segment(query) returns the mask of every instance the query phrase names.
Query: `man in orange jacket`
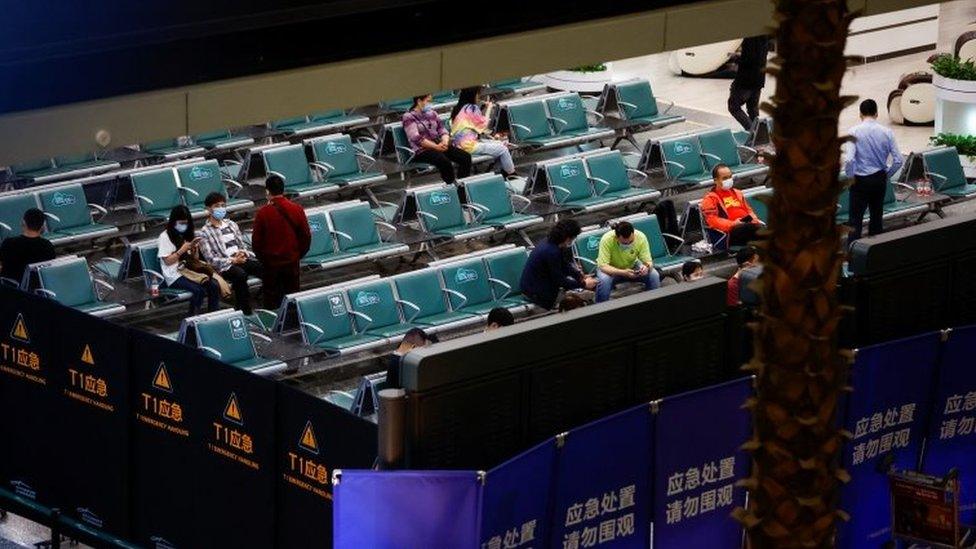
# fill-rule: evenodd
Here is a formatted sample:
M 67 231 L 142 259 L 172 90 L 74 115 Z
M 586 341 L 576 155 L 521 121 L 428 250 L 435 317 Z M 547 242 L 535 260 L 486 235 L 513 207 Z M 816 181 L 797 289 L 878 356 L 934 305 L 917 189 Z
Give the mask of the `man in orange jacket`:
M 733 179 L 731 170 L 727 165 L 719 163 L 712 170 L 714 186 L 701 201 L 701 208 L 708 228 L 721 232 L 727 235 L 725 247 L 746 245 L 751 241 L 756 239 L 757 232 L 763 222 L 757 216 L 740 190 L 733 188 Z

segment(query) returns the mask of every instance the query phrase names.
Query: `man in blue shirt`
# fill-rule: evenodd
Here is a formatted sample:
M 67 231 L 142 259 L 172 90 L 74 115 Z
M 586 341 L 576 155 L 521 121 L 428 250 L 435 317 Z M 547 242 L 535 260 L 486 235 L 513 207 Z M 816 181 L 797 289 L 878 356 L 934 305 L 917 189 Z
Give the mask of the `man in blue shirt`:
M 882 233 L 883 204 L 889 177 L 896 173 L 903 163 L 903 157 L 897 147 L 892 130 L 877 123 L 878 106 L 874 100 L 869 99 L 860 103 L 860 115 L 862 122 L 851 129 L 849 133 L 854 139 L 853 146 L 847 144 L 845 170 L 846 176 L 855 178 L 849 192 L 849 224 L 852 229 L 849 239 L 849 244 L 862 236 L 863 217 L 866 209 L 870 214 L 868 233 L 873 235 Z M 891 165 L 887 165 L 890 157 Z
M 556 304 L 560 289 L 595 289 L 597 282 L 594 277 L 584 275 L 570 260 L 570 248 L 581 230 L 577 221 L 570 219 L 564 219 L 556 223 L 549 232 L 546 239 L 538 243 L 529 256 L 521 276 L 520 285 L 522 292 L 535 304 L 545 309 L 552 309 Z

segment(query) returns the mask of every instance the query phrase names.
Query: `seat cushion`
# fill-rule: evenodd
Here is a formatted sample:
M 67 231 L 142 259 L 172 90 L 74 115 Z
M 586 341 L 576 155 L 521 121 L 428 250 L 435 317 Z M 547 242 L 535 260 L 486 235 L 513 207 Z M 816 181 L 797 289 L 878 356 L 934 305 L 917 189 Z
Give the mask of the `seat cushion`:
M 368 335 L 378 336 L 382 338 L 389 338 L 398 336 L 405 333 L 416 325 L 409 323 L 400 323 L 377 328 L 372 328 L 366 331 L 367 336 Z
M 92 224 L 75 227 L 67 227 L 61 228 L 54 233 L 56 239 L 58 235 L 68 236 L 75 236 L 99 233 L 113 233 L 118 231 L 117 227 L 96 223 Z
M 684 120 L 684 117 L 676 115 L 660 115 L 645 116 L 633 118 L 631 121 L 644 124 L 662 125 L 680 122 Z
M 252 371 L 279 366 L 283 367 L 284 363 L 274 359 L 269 359 L 261 357 L 254 357 L 252 358 L 243 360 L 233 363 L 233 366 L 240 368 L 247 371 Z
M 358 254 L 362 255 L 379 253 L 388 251 L 392 253 L 395 250 L 404 248 L 404 245 L 400 243 L 393 243 L 382 242 L 376 243 L 347 249 L 349 250 L 346 251 L 354 255 Z
M 494 226 L 501 227 L 513 225 L 525 222 L 539 223 L 544 220 L 538 216 L 515 213 L 508 215 L 495 218 L 484 221 L 487 223 Z
M 431 326 L 440 326 L 457 322 L 468 319 L 474 318 L 474 315 L 458 312 L 446 312 L 413 319 L 413 323 Z
M 338 351 L 372 343 L 378 342 L 384 339 L 378 336 L 366 334 L 354 334 L 325 341 L 319 341 L 316 345 L 327 350 Z
M 121 307 L 120 304 L 113 302 L 92 302 L 76 306 L 74 308 L 83 312 L 90 313 L 94 313 L 116 308 Z
M 311 256 L 307 256 L 301 259 L 300 263 L 304 265 L 320 265 L 338 261 L 356 258 L 359 254 L 351 252 L 340 252 L 338 253 L 322 254 Z
M 376 172 L 367 172 L 365 173 L 342 175 L 344 176 L 329 177 L 327 181 L 336 183 L 340 185 L 346 185 L 364 181 L 374 180 L 379 181 L 385 180 L 387 178 L 384 174 Z
M 477 231 L 483 230 L 488 226 L 480 224 L 475 225 L 470 225 L 442 228 L 433 233 L 437 235 L 454 237 Z
M 308 183 L 290 186 L 285 189 L 286 193 L 297 194 L 304 194 L 316 192 L 323 192 L 330 189 L 339 187 L 335 183 L 329 182 L 314 182 L 312 183 Z
M 967 185 L 944 189 L 937 192 L 953 197 L 962 197 L 976 194 L 976 184 L 965 184 Z

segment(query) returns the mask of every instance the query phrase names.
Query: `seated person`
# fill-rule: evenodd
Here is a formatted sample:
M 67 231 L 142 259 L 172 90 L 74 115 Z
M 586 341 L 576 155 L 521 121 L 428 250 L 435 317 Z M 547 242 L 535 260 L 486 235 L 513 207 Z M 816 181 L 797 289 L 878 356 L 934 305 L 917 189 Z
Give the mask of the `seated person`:
M 740 302 L 739 298 L 740 280 L 741 272 L 759 263 L 759 256 L 756 248 L 750 245 L 742 248 L 736 254 L 737 270 L 729 280 L 727 286 L 727 306 L 737 306 Z
M 489 332 L 499 328 L 514 325 L 515 321 L 513 314 L 507 308 L 501 307 L 495 307 L 489 313 L 486 322 L 485 332 Z
M 496 135 L 492 135 L 489 129 L 489 123 L 494 104 L 490 99 L 485 104 L 484 112 L 480 109 L 481 96 L 480 98 L 481 87 L 471 87 L 463 89 L 460 93 L 457 105 L 453 109 L 451 113 L 451 140 L 453 145 L 473 155 L 480 154 L 492 156 L 499 165 L 503 174 L 506 178 L 516 176 L 514 163 L 507 144 Z
M 432 99 L 430 94 L 414 97 L 412 107 L 402 117 L 404 131 L 415 154 L 414 161 L 434 165 L 439 171 L 443 180 L 448 183 L 455 183 L 458 177 L 467 177 L 471 172 L 471 154 L 450 144 L 448 133 L 435 111 L 429 105 Z M 452 162 L 459 165 L 456 173 Z
M 574 240 L 581 232 L 578 222 L 572 219 L 563 219 L 556 223 L 550 230 L 546 238 L 538 242 L 530 254 L 520 278 L 520 286 L 524 295 L 535 304 L 544 309 L 549 310 L 555 307 L 560 290 L 593 289 L 597 286 L 594 277 L 584 275 L 571 259 L 571 248 Z
M 705 273 L 702 264 L 700 260 L 695 259 L 687 261 L 682 265 L 682 281 L 689 282 L 703 278 Z
M 20 284 L 24 272 L 29 264 L 55 259 L 56 255 L 54 246 L 46 239 L 41 236 L 45 218 L 43 212 L 36 208 L 30 208 L 24 212 L 21 224 L 22 235 L 5 238 L 0 246 L 0 277 L 10 279 L 13 283 Z
M 648 240 L 642 232 L 636 230 L 628 221 L 620 221 L 614 228 L 603 235 L 600 241 L 597 262 L 598 281 L 595 301 L 599 303 L 609 300 L 611 292 L 619 282 L 643 282 L 646 290 L 660 288 L 660 275 L 653 266 Z
M 400 373 L 403 357 L 408 353 L 414 349 L 424 347 L 434 342 L 430 336 L 423 330 L 415 327 L 407 331 L 394 353 L 389 356 L 388 363 L 387 376 L 386 378 L 389 388 L 401 388 Z
M 253 311 L 250 302 L 250 295 L 247 281 L 249 276 L 262 277 L 263 271 L 262 266 L 246 243 L 238 226 L 234 221 L 227 219 L 226 200 L 221 193 L 213 192 L 206 197 L 204 203 L 210 216 L 200 231 L 201 240 L 200 247 L 203 257 L 233 288 L 235 299 L 235 309 L 240 310 L 246 315 L 251 315 Z
M 164 231 L 158 236 L 158 255 L 165 284 L 169 288 L 190 292 L 189 314 L 193 316 L 199 312 L 206 297 L 208 303 L 207 312 L 217 311 L 220 303 L 220 289 L 214 278 L 205 273 L 187 268 L 186 262 L 198 258 L 198 251 L 201 238 L 195 235 L 191 215 L 187 206 L 179 205 L 172 209 Z
M 723 248 L 745 245 L 756 239 L 758 230 L 762 222 L 755 213 L 740 190 L 733 188 L 733 179 L 731 170 L 724 164 L 717 164 L 712 171 L 714 186 L 703 198 L 700 206 L 708 228 L 718 231 L 727 235 L 726 242 Z

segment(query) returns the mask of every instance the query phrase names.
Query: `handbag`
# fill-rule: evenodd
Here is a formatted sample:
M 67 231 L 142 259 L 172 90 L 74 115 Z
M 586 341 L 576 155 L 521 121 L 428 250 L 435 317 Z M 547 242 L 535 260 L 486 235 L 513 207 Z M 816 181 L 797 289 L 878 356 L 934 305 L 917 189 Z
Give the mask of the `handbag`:
M 232 294 L 232 289 L 229 283 L 210 265 L 202 261 L 195 255 L 190 255 L 184 261 L 178 270 L 186 278 L 198 284 L 204 284 L 209 279 L 214 280 L 218 285 L 220 292 L 222 298 L 229 298 Z

